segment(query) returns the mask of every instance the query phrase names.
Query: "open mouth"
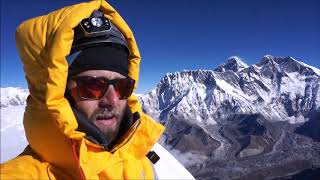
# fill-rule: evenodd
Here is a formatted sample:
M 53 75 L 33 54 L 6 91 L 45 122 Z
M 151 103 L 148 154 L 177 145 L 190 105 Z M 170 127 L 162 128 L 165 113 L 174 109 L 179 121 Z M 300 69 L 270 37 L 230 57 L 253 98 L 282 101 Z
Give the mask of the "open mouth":
M 98 127 L 102 125 L 107 126 L 113 125 L 116 121 L 116 120 L 115 116 L 111 115 L 99 115 L 96 117 L 96 121 L 95 123 Z
M 102 120 L 110 120 L 115 117 L 112 115 L 98 115 L 96 118 L 97 121 Z

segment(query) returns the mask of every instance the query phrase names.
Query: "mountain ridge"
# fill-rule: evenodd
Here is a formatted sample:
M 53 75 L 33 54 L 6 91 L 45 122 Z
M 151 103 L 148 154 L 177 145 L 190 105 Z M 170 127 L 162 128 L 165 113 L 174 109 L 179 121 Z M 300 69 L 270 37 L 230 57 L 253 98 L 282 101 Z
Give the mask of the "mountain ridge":
M 174 152 L 193 152 L 193 156 L 201 156 L 202 162 L 194 161 L 193 165 L 189 160 L 186 165 L 196 178 L 203 179 L 209 174 L 216 174 L 216 178 L 229 179 L 244 177 L 249 174 L 263 173 L 262 168 L 278 174 L 275 169 L 259 164 L 255 164 L 257 158 L 263 162 L 270 158 L 273 167 L 280 167 L 284 169 L 283 176 L 303 170 L 300 161 L 310 163 L 315 167 L 320 167 L 320 145 L 317 141 L 319 134 L 314 126 L 319 124 L 313 120 L 310 125 L 311 114 L 320 111 L 320 80 L 319 69 L 308 65 L 291 57 L 274 57 L 266 54 L 258 63 L 248 66 L 240 58 L 232 57 L 218 67 L 213 70 L 195 70 L 167 73 L 152 91 L 139 97 L 144 112 L 156 119 L 167 127 L 162 140 L 163 144 Z M 287 160 L 280 157 L 282 151 L 292 155 Z M 309 148 L 308 153 L 304 153 L 305 149 L 301 148 L 301 138 L 305 142 L 304 146 Z M 243 173 L 234 169 L 245 169 Z M 264 175 L 265 178 L 273 178 L 273 176 Z M 297 128 L 305 124 L 305 128 Z M 293 168 L 285 170 L 287 166 Z M 181 158 L 182 163 L 186 159 Z M 247 161 L 251 163 L 243 163 Z M 309 133 L 304 131 L 314 132 Z

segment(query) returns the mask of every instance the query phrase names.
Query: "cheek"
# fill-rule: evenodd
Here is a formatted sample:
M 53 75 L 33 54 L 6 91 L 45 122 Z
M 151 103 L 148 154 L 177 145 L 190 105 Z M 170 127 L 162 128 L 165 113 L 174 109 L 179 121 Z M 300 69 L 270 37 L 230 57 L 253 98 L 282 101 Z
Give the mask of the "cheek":
M 120 113 L 120 117 L 122 118 L 124 114 L 127 103 L 127 101 L 125 100 L 121 100 L 121 102 L 119 102 L 118 107 L 118 109 Z
M 125 109 L 127 102 L 127 100 L 120 100 L 119 103 L 119 108 L 123 110 Z
M 97 107 L 97 102 L 95 101 L 78 101 L 76 104 L 77 108 L 83 112 L 88 119 L 89 119 L 96 109 Z

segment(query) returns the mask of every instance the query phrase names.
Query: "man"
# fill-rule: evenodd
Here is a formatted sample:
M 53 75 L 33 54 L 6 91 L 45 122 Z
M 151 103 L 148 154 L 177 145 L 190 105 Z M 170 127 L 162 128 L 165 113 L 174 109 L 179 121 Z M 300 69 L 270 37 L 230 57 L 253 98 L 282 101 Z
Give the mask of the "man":
M 166 161 L 167 153 L 157 152 L 160 147 L 156 143 L 165 128 L 143 113 L 135 95 L 132 94 L 138 82 L 140 55 L 134 38 L 131 31 L 119 14 L 107 2 L 96 0 L 90 2 L 78 4 L 55 11 L 47 15 L 28 20 L 23 23 L 17 28 L 16 37 L 17 46 L 23 63 L 30 94 L 24 116 L 24 124 L 26 135 L 29 145 L 18 157 L 1 165 L 1 179 L 154 179 L 171 178 L 187 179 L 193 178 L 180 164 L 173 160 Z M 177 164 L 175 171 L 177 176 L 172 175 L 170 163 Z

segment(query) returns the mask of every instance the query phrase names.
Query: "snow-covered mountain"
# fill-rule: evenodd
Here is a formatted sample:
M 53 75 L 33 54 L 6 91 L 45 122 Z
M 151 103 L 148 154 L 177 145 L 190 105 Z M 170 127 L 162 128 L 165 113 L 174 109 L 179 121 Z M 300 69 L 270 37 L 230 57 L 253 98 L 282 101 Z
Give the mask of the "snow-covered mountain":
M 320 144 L 316 141 L 320 136 L 319 124 L 320 116 L 320 70 L 295 59 L 291 57 L 274 57 L 270 55 L 266 55 L 257 63 L 249 66 L 237 57 L 231 57 L 223 64 L 213 70 L 198 70 L 177 72 L 167 74 L 151 92 L 140 97 L 144 111 L 165 125 L 167 129 L 161 142 L 174 152 L 178 152 L 181 161 L 185 161 L 187 165 L 197 178 L 203 178 L 212 173 L 218 178 L 226 179 L 230 178 L 255 177 L 260 169 L 277 167 L 283 169 L 283 173 L 274 173 L 267 178 L 287 175 L 308 168 L 310 164 L 314 167 L 320 167 Z M 189 152 L 193 152 L 191 160 L 185 160 Z M 288 159 L 280 156 L 284 150 L 288 155 Z M 264 161 L 270 161 L 268 165 L 259 163 L 257 159 Z M 317 126 L 308 125 L 309 121 L 316 122 Z M 306 162 L 308 166 L 303 167 L 300 162 Z M 303 126 L 309 127 L 306 133 Z M 315 133 L 307 135 L 311 131 Z M 291 169 L 284 169 L 291 166 Z
M 26 103 L 26 99 L 29 94 L 29 91 L 26 89 L 11 87 L 7 87 L 5 88 L 1 88 L 1 107 L 7 107 L 12 106 L 25 105 Z
M 228 70 L 231 70 L 235 72 L 238 72 L 248 67 L 248 65 L 242 61 L 242 59 L 236 56 L 232 56 L 226 61 L 227 62 L 221 65 L 217 68 L 216 67 L 215 71 L 224 72 Z
M 26 146 L 27 142 L 24 131 L 23 124 L 23 115 L 25 108 L 26 103 L 26 99 L 29 94 L 29 92 L 27 89 L 11 87 L 7 87 L 5 88 L 1 88 L 1 105 L 0 109 L 1 113 L 1 156 L 1 163 L 16 156 L 21 153 Z
M 290 57 L 283 58 L 267 55 L 261 61 L 254 65 L 248 66 L 238 58 L 234 57 L 230 58 L 226 63 L 213 70 L 206 70 L 186 71 L 167 74 L 152 92 L 140 97 L 146 112 L 153 115 L 158 114 L 160 120 L 167 119 L 171 116 L 180 119 L 192 120 L 188 123 L 199 125 L 216 124 L 220 121 L 222 122 L 226 119 L 235 114 L 247 113 L 250 114 L 259 113 L 270 119 L 277 121 L 287 121 L 292 124 L 297 123 L 306 122 L 309 111 L 318 110 L 320 106 L 320 70 L 316 68 L 309 66 Z

